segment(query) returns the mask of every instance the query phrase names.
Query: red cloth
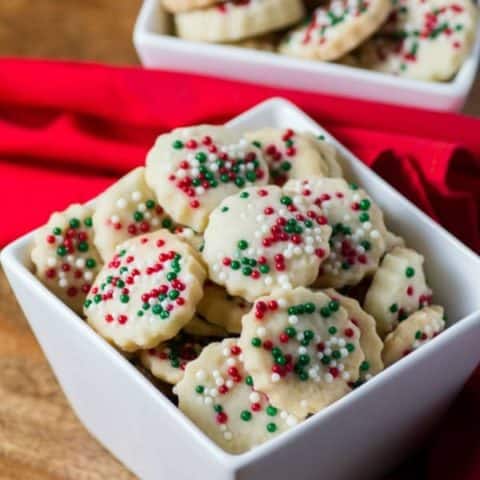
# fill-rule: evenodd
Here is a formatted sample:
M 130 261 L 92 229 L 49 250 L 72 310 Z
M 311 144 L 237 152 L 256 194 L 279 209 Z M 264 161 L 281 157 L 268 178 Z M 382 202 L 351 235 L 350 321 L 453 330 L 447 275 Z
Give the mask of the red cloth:
M 307 93 L 258 86 L 191 75 L 79 64 L 0 59 L 0 192 L 5 206 L 0 231 L 0 246 L 45 221 L 52 210 L 62 209 L 72 202 L 85 201 L 101 191 L 122 174 L 144 161 L 145 154 L 158 134 L 174 127 L 202 122 L 222 122 L 272 96 L 287 97 L 316 119 L 364 161 L 432 217 L 444 225 L 473 249 L 480 252 L 480 120 L 457 115 L 435 113 Z M 477 431 L 479 425 L 480 375 L 476 374 L 466 388 L 420 461 L 429 478 L 451 478 L 469 480 L 480 478 L 480 436 Z

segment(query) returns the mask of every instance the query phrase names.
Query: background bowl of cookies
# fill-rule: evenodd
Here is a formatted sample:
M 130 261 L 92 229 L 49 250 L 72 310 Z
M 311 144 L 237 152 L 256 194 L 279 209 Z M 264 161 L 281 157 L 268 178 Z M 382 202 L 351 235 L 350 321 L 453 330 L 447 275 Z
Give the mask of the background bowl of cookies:
M 361 0 L 335 0 L 327 2 L 294 0 L 193 0 L 187 1 L 145 0 L 134 30 L 134 43 L 143 65 L 150 68 L 169 69 L 283 87 L 444 111 L 458 111 L 463 107 L 473 83 L 480 56 L 480 33 L 478 7 L 470 0 L 373 0 L 368 2 Z

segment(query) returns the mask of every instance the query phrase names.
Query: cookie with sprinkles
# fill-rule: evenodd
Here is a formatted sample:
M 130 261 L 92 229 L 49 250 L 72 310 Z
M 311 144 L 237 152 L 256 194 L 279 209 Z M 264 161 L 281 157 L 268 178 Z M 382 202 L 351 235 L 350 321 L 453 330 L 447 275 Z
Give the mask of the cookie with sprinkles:
M 355 52 L 358 66 L 413 79 L 432 81 L 448 81 L 456 74 L 471 50 L 474 42 L 478 21 L 478 7 L 470 0 L 393 0 L 393 11 L 384 27 L 373 37 Z
M 360 346 L 365 356 L 364 360 L 360 365 L 360 373 L 357 383 L 362 383 L 369 380 L 375 375 L 384 369 L 382 358 L 383 343 L 376 331 L 376 323 L 374 318 L 362 309 L 358 301 L 354 299 L 340 294 L 333 289 L 329 289 L 324 292 L 333 300 L 338 301 L 343 308 L 347 311 L 350 321 L 360 329 Z
M 204 286 L 204 295 L 198 305 L 197 308 L 198 313 L 204 317 L 209 322 L 219 326 L 227 330 L 227 332 L 238 335 L 241 331 L 241 323 L 243 315 L 249 312 L 251 308 L 251 304 L 242 298 L 229 295 L 225 289 L 211 282 L 207 281 Z
M 246 187 L 266 184 L 268 180 L 268 169 L 260 150 L 231 130 L 224 127 L 199 126 L 178 129 L 159 137 L 147 157 L 146 166 L 146 181 L 155 192 L 159 201 L 176 222 L 190 227 L 200 234 L 205 229 L 210 213 L 224 198 L 237 192 Z
M 378 29 L 386 19 L 392 8 L 390 0 L 331 0 L 326 5 L 317 7 L 305 24 L 288 33 L 278 48 L 281 53 L 293 56 L 326 61 L 337 60 L 358 46 Z
M 337 163 L 335 158 L 336 154 L 335 149 L 325 141 L 317 142 L 314 136 L 298 133 L 291 129 L 283 129 L 266 128 L 245 133 L 245 137 L 261 150 L 268 165 L 271 182 L 281 186 L 291 178 L 304 178 L 329 176 L 331 163 Z
M 356 285 L 366 276 L 370 275 L 377 269 L 379 261 L 385 251 L 387 231 L 383 219 L 383 215 L 380 209 L 365 191 L 361 189 L 355 184 L 348 184 L 344 179 L 321 178 L 306 180 L 291 180 L 285 185 L 285 189 L 292 191 L 296 194 L 303 192 L 309 196 L 315 204 L 319 206 L 332 229 L 332 234 L 330 240 L 330 255 L 321 266 L 314 286 L 324 288 L 329 287 L 338 288 L 349 285 Z
M 244 352 L 245 367 L 252 377 L 256 388 L 265 393 L 273 404 L 303 418 L 319 411 L 351 391 L 349 385 L 358 379 L 360 366 L 365 358 L 360 345 L 360 331 L 356 325 L 350 321 L 348 313 L 337 300 L 333 300 L 323 292 L 315 292 L 301 287 L 296 289 L 283 292 L 278 291 L 267 297 L 262 297 L 255 302 L 251 312 L 243 318 L 243 327 L 239 344 Z
M 170 13 L 176 13 L 194 10 L 209 7 L 220 3 L 224 0 L 162 0 L 161 2 L 163 7 Z
M 159 230 L 150 234 L 132 238 L 117 246 L 117 252 L 99 273 L 85 301 L 84 310 L 90 325 L 101 335 L 125 351 L 133 351 L 154 347 L 160 343 L 174 337 L 192 318 L 197 304 L 203 293 L 202 287 L 206 271 L 196 258 L 194 251 L 190 246 L 166 230 Z
M 184 332 L 198 337 L 227 337 L 227 332 L 225 329 L 218 325 L 211 323 L 205 318 L 197 312 L 193 318 L 187 324 L 183 329 Z
M 386 367 L 394 363 L 430 341 L 440 333 L 445 327 L 444 312 L 442 307 L 438 306 L 430 306 L 422 309 L 414 313 L 396 327 L 395 330 L 388 334 L 386 338 L 383 353 L 383 358 Z
M 240 454 L 275 437 L 297 424 L 298 420 L 295 416 L 272 405 L 264 394 L 256 390 L 251 377 L 244 368 L 242 350 L 235 339 L 227 339 L 220 343 L 213 343 L 206 347 L 197 359 L 187 365 L 183 379 L 176 385 L 174 390 L 179 399 L 179 408 L 212 440 L 229 453 Z
M 218 5 L 203 9 L 175 14 L 176 31 L 179 37 L 189 40 L 208 42 L 232 42 L 267 33 L 292 25 L 301 20 L 304 14 L 304 8 L 301 0 L 227 0 Z
M 374 276 L 372 283 L 365 297 L 364 306 L 365 310 L 375 317 L 377 324 L 377 330 L 382 338 L 394 329 L 398 323 L 404 320 L 412 313 L 431 303 L 432 293 L 426 282 L 423 266 L 424 260 L 423 256 L 413 250 L 402 247 L 396 247 L 390 252 L 386 254 Z
M 227 198 L 212 212 L 208 226 L 204 234 L 205 243 L 203 257 L 208 266 L 210 279 L 216 283 L 225 287 L 230 295 L 243 297 L 250 302 L 278 288 L 289 289 L 299 286 L 307 286 L 315 280 L 320 266 L 329 253 L 329 239 L 331 230 L 320 207 L 314 204 L 312 197 L 301 192 L 291 194 L 279 187 L 271 186 L 249 188 Z
M 209 339 L 195 337 L 182 332 L 173 338 L 153 348 L 140 351 L 138 355 L 141 363 L 152 375 L 161 380 L 170 384 L 177 384 L 183 377 L 184 371 L 188 363 L 194 360 L 198 357 L 205 346 L 209 343 Z
M 93 242 L 93 225 L 91 208 L 75 203 L 62 212 L 57 212 L 52 214 L 47 224 L 38 230 L 35 234 L 31 258 L 36 268 L 36 276 L 57 296 L 72 309 L 81 315 L 85 298 L 102 264 L 101 258 Z
M 99 198 L 95 206 L 93 217 L 95 235 L 94 242 L 103 259 L 109 259 L 115 252 L 115 247 L 120 243 L 132 237 L 144 234 L 161 228 L 172 229 L 174 225 L 172 220 L 157 201 L 153 192 L 147 185 L 145 179 L 145 167 L 139 167 L 127 174 L 105 191 Z

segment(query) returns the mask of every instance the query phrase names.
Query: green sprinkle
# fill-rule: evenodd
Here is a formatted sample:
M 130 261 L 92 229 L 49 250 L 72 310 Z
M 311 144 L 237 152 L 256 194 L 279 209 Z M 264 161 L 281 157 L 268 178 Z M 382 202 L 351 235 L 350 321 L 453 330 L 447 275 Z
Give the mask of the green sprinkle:
M 370 200 L 365 198 L 366 199 L 361 200 L 359 206 L 360 204 L 360 209 L 363 211 L 368 211 L 371 205 L 371 204 Z
M 257 337 L 254 337 L 251 341 L 252 346 L 257 347 L 257 348 L 261 346 L 261 339 Z
M 253 380 L 252 376 L 248 375 L 245 380 L 245 383 L 249 386 L 253 386 Z
M 195 389 L 196 393 L 200 394 L 204 394 L 203 393 L 205 389 L 206 388 L 202 385 L 197 385 Z
M 277 428 L 277 427 L 275 423 L 268 423 L 266 427 L 266 428 L 269 433 L 273 433 L 276 432 Z
M 276 416 L 278 412 L 278 409 L 275 407 L 271 405 L 269 405 L 266 409 L 266 411 L 267 415 L 272 416 Z
M 88 268 L 95 268 L 97 266 L 97 262 L 92 258 L 88 258 L 85 264 L 87 267 Z
M 70 227 L 75 229 L 79 227 L 80 225 L 80 221 L 76 218 L 71 218 L 69 222 Z
M 240 240 L 237 245 L 240 250 L 245 250 L 247 249 L 249 245 L 247 241 L 245 240 Z
M 172 147 L 175 149 L 182 149 L 184 145 L 182 141 L 180 140 L 176 140 L 172 143 Z
M 332 326 L 328 328 L 328 333 L 331 335 L 335 335 L 337 332 L 337 328 L 334 326 Z
M 389 311 L 392 313 L 396 313 L 398 310 L 398 305 L 395 303 L 393 304 L 389 307 Z
M 409 278 L 413 277 L 415 275 L 415 271 L 414 268 L 410 267 L 407 267 L 405 273 L 406 277 Z
M 368 361 L 363 361 L 360 366 L 360 371 L 365 372 L 369 370 L 370 369 L 370 365 Z
M 88 217 L 84 219 L 84 224 L 86 227 L 91 228 L 93 224 L 93 221 L 91 217 Z
M 251 420 L 252 416 L 251 412 L 247 410 L 245 410 L 241 412 L 240 417 L 242 420 L 247 422 Z
M 369 221 L 370 219 L 369 213 L 363 212 L 359 215 L 359 221 L 363 223 Z

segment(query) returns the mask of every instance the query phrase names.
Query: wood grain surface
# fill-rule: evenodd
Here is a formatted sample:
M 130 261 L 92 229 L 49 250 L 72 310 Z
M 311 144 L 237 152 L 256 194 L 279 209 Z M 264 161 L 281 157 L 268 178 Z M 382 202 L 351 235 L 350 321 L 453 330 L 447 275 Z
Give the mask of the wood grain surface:
M 72 412 L 23 316 L 2 272 L 0 270 L 0 480 L 125 480 L 135 478 L 86 432 Z M 61 59 L 91 60 L 111 63 L 132 64 L 138 63 L 131 41 L 132 27 L 142 0 L 0 0 L 0 56 L 47 57 Z M 471 114 L 480 115 L 480 82 L 478 82 L 465 110 Z M 422 472 L 407 467 L 408 473 L 397 474 L 398 478 L 422 478 Z

